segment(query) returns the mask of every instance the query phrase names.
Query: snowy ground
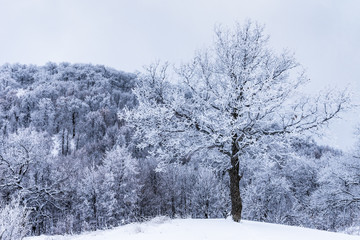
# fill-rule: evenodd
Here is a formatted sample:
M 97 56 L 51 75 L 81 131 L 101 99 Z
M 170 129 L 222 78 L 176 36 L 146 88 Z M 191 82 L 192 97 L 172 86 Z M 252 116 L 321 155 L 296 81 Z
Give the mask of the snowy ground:
M 112 230 L 98 231 L 80 235 L 72 236 L 46 236 L 26 238 L 26 240 L 220 240 L 224 239 L 229 240 L 235 239 L 248 240 L 349 240 L 356 239 L 360 240 L 360 236 L 354 236 L 337 233 L 328 232 L 304 228 L 248 221 L 243 221 L 240 223 L 235 223 L 230 220 L 218 219 L 205 220 L 201 219 L 183 219 L 171 220 L 163 217 L 159 217 L 145 223 L 141 223 L 131 224 L 119 227 Z

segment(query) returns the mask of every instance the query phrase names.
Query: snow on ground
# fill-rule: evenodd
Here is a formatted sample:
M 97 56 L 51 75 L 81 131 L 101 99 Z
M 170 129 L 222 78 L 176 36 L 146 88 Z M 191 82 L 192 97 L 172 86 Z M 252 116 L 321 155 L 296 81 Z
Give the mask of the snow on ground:
M 119 227 L 112 230 L 97 231 L 75 236 L 51 236 L 29 237 L 24 240 L 220 240 L 224 239 L 229 240 L 235 239 L 248 240 L 356 240 L 360 240 L 360 236 L 355 236 L 298 227 L 248 221 L 243 221 L 239 223 L 232 222 L 231 220 L 217 219 L 179 219 L 173 220 L 163 217 L 158 217 L 148 222 L 131 224 Z

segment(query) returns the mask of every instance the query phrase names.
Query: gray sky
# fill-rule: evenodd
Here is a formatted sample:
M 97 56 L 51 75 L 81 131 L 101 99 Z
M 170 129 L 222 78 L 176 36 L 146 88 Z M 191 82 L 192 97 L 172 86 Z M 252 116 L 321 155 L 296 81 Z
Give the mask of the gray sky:
M 0 64 L 17 62 L 21 63 L 42 65 L 49 61 L 60 62 L 103 64 L 121 70 L 133 72 L 158 59 L 174 62 L 185 61 L 191 57 L 195 50 L 210 44 L 213 38 L 214 24 L 232 25 L 236 21 L 242 22 L 249 18 L 266 25 L 266 31 L 271 37 L 271 45 L 276 49 L 286 48 L 295 52 L 298 60 L 307 70 L 307 74 L 312 80 L 308 88 L 309 92 L 326 87 L 335 88 L 348 88 L 354 92 L 354 103 L 359 103 L 360 81 L 360 1 L 354 0 L 255 0 L 249 1 L 231 0 L 89 0 L 0 0 Z M 345 149 L 350 148 L 355 140 L 352 134 L 358 122 L 359 110 L 346 113 L 343 118 L 330 125 L 326 138 L 322 142 Z

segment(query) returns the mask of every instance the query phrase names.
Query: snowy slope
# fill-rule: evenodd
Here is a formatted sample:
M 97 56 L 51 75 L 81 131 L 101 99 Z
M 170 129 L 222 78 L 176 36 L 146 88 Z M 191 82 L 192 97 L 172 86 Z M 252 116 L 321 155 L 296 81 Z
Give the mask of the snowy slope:
M 156 218 L 151 221 L 144 223 L 131 224 L 119 227 L 115 229 L 111 230 L 93 232 L 81 235 L 73 236 L 46 236 L 26 238 L 26 240 L 220 240 L 224 239 L 229 240 L 235 239 L 248 240 L 349 240 L 356 239 L 360 240 L 360 236 L 354 236 L 337 233 L 328 232 L 304 228 L 248 221 L 243 221 L 240 223 L 235 223 L 230 220 L 218 219 L 205 220 L 201 219 L 183 219 L 171 220 L 164 218 Z

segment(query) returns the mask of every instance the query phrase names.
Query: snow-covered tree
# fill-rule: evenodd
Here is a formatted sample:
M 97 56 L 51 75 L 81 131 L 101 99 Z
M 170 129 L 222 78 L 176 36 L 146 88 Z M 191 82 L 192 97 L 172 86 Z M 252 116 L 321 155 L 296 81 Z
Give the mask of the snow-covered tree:
M 116 204 L 114 207 L 114 216 L 119 220 L 123 222 L 128 222 L 136 218 L 138 214 L 138 207 L 139 197 L 141 186 L 139 180 L 139 167 L 138 160 L 132 157 L 128 150 L 125 147 L 115 146 L 112 150 L 108 151 L 103 161 L 102 172 L 107 173 L 104 177 L 111 178 L 106 181 L 113 183 L 109 186 L 113 186 L 109 190 L 115 194 Z
M 263 159 L 250 159 L 247 163 L 247 175 L 243 176 L 246 182 L 244 188 L 244 206 L 246 207 L 244 211 L 244 216 L 247 219 L 269 222 L 293 224 L 295 206 L 296 208 L 298 202 L 295 196 L 296 193 L 293 188 L 292 183 L 287 177 L 287 173 L 292 174 L 296 172 L 291 169 L 287 169 L 287 162 L 291 159 L 287 159 L 284 161 L 275 161 L 271 159 Z
M 111 190 L 105 191 L 102 186 L 104 182 L 103 179 L 109 176 L 102 176 L 100 171 L 99 171 L 94 166 L 85 170 L 83 178 L 79 186 L 79 191 L 80 197 L 83 201 L 81 205 L 80 204 L 82 214 L 83 226 L 83 230 L 94 230 L 101 229 L 108 226 L 106 225 L 108 214 L 112 209 L 114 199 L 110 197 L 107 193 L 111 193 Z M 104 183 L 108 183 L 106 179 Z M 111 185 L 107 186 L 111 189 Z
M 24 238 L 29 231 L 29 225 L 30 227 L 29 221 L 28 223 L 30 210 L 23 206 L 19 203 L 19 199 L 13 199 L 9 204 L 2 206 L 0 203 L 0 240 L 19 240 Z
M 359 225 L 360 209 L 360 173 L 359 175 L 360 165 L 358 155 L 344 154 L 339 156 L 331 156 L 327 158 L 327 161 L 323 168 L 319 171 L 318 188 L 311 196 L 311 209 L 314 215 L 313 220 L 315 227 L 328 230 L 340 230 L 344 227 L 349 227 L 352 225 Z
M 50 155 L 50 151 L 52 143 L 47 134 L 42 132 L 37 132 L 29 128 L 25 129 L 19 129 L 18 133 L 9 134 L 9 137 L 0 143 L 0 197 L 5 203 L 9 203 L 13 196 L 19 196 L 21 202 L 32 210 L 29 216 L 32 226 L 32 233 L 39 234 L 47 229 L 50 221 L 45 217 L 63 210 L 63 201 L 64 191 L 61 187 L 66 178 L 57 172 L 57 166 Z M 58 216 L 53 216 L 55 220 Z
M 191 191 L 192 195 L 192 211 L 193 215 L 202 218 L 228 217 L 227 216 L 228 197 L 222 192 L 225 190 L 224 184 L 216 175 L 211 169 L 204 168 L 200 168 L 196 173 L 196 181 Z
M 232 207 L 231 213 L 234 221 L 241 221 L 242 203 L 239 186 L 242 175 L 242 159 L 250 154 L 263 152 L 269 143 L 286 139 L 287 135 L 318 128 L 333 118 L 346 106 L 347 98 L 344 94 L 331 92 L 313 98 L 304 96 L 296 97 L 297 89 L 307 81 L 303 72 L 293 55 L 286 51 L 276 55 L 268 46 L 268 36 L 265 35 L 262 27 L 249 21 L 242 26 L 238 24 L 231 30 L 220 27 L 215 30 L 215 42 L 212 48 L 198 52 L 192 61 L 177 68 L 173 79 L 168 79 L 167 65 L 163 66 L 157 64 L 150 66 L 135 90 L 139 103 L 138 109 L 126 113 L 125 118 L 137 128 L 136 138 L 143 140 L 139 147 L 144 148 L 150 147 L 153 155 L 163 163 L 176 160 L 186 162 L 196 155 L 198 159 L 224 171 L 228 171 L 230 179 L 230 191 Z
M 33 126 L 34 126 L 41 131 L 46 131 L 53 132 L 54 126 L 54 118 L 55 112 L 54 105 L 51 100 L 51 99 L 47 98 L 43 98 L 39 100 L 38 106 L 38 110 L 32 112 L 31 115 L 32 122 Z

